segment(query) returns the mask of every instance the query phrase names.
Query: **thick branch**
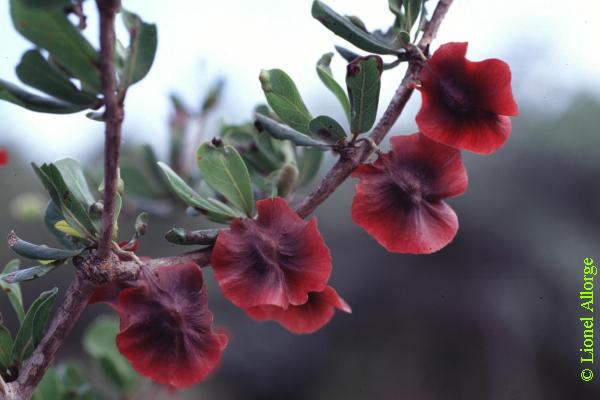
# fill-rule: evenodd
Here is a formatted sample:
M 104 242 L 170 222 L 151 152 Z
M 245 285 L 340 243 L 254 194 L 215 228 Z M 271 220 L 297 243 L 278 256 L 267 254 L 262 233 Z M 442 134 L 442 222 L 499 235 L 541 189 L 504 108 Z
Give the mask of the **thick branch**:
M 24 367 L 19 373 L 19 377 L 17 381 L 9 385 L 13 386 L 18 399 L 29 399 L 35 388 L 54 359 L 57 352 L 60 348 L 68 334 L 79 318 L 87 304 L 88 299 L 91 295 L 95 287 L 94 283 L 85 279 L 81 276 L 77 275 L 76 279 L 72 282 L 66 293 L 64 301 L 57 310 L 45 336 L 36 348 Z
M 120 0 L 96 0 L 100 17 L 100 66 L 102 91 L 105 107 L 105 115 L 104 188 L 104 204 L 101 235 L 98 245 L 98 257 L 105 260 L 110 252 L 115 220 L 115 202 L 119 178 L 118 173 L 118 163 L 120 150 L 121 132 L 121 127 L 124 116 L 123 107 L 118 98 L 116 83 L 116 75 L 114 62 L 115 58 L 115 17 L 120 5 Z
M 296 208 L 297 213 L 302 217 L 308 216 L 337 189 L 359 165 L 367 159 L 371 153 L 373 143 L 379 144 L 387 134 L 397 120 L 414 91 L 414 85 L 423 66 L 422 62 L 413 60 L 410 63 L 406 73 L 400 85 L 383 115 L 369 136 L 370 141 L 365 141 L 358 147 L 343 154 L 333 167 L 318 185 Z M 426 52 L 429 45 L 436 35 L 440 25 L 453 0 L 440 0 L 417 46 L 422 52 Z

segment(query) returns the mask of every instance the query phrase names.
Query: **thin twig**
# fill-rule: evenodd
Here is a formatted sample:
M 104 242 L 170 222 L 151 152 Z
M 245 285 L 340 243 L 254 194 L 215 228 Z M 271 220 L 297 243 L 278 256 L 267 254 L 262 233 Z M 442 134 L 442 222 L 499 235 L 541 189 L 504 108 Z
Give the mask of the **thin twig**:
M 100 259 L 105 259 L 109 256 L 114 229 L 115 217 L 115 206 L 118 183 L 118 163 L 120 151 L 121 133 L 121 127 L 124 116 L 124 110 L 117 93 L 115 65 L 115 17 L 120 5 L 120 0 L 97 0 L 97 5 L 100 17 L 100 68 L 103 98 L 105 106 L 105 129 L 104 170 L 104 206 L 102 218 L 102 229 L 98 247 L 97 254 Z
M 296 208 L 296 212 L 302 217 L 308 216 L 337 189 L 360 164 L 369 156 L 372 145 L 365 141 L 361 146 L 344 153 L 318 185 Z M 375 144 L 379 144 L 387 134 L 397 120 L 414 91 L 414 85 L 423 66 L 423 62 L 412 59 L 402 82 L 393 97 L 388 107 L 369 137 Z M 440 0 L 417 46 L 425 54 L 429 45 L 436 35 L 440 25 L 453 0 Z

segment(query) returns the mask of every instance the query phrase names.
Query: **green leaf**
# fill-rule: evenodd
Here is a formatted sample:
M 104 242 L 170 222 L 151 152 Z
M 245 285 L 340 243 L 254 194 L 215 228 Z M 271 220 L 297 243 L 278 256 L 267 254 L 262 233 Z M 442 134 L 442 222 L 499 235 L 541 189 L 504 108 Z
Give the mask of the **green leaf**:
M 30 50 L 25 52 L 16 70 L 17 75 L 22 82 L 49 95 L 66 102 L 87 108 L 92 108 L 100 102 L 93 94 L 80 91 L 69 79 L 65 74 L 56 67 L 52 65 L 36 50 Z
M 166 240 L 172 243 L 180 245 L 213 245 L 219 232 L 219 229 L 198 230 L 192 231 L 182 228 L 171 228 L 165 235 Z
M 88 383 L 83 375 L 81 366 L 71 362 L 60 364 L 57 370 L 57 374 L 65 389 L 63 389 L 65 400 L 96 400 L 90 384 Z
M 298 159 L 298 167 L 300 172 L 299 185 L 302 186 L 309 184 L 317 175 L 319 171 L 323 158 L 323 152 L 317 149 L 309 148 L 303 149 L 303 150 Z
M 213 84 L 209 90 L 202 104 L 201 111 L 205 113 L 213 109 L 219 100 L 222 94 L 225 82 L 223 78 L 218 78 Z
M 320 147 L 328 147 L 328 144 L 314 139 L 304 134 L 294 130 L 285 125 L 279 123 L 261 114 L 256 114 L 256 118 L 262 129 L 267 133 L 273 137 L 280 140 L 289 140 L 297 146 Z
M 36 45 L 46 50 L 65 68 L 75 77 L 81 80 L 84 88 L 98 94 L 101 89 L 99 68 L 97 67 L 99 58 L 98 53 L 69 20 L 65 12 L 59 8 L 38 9 L 26 6 L 22 0 L 10 0 L 11 15 L 14 26 L 19 33 Z
M 222 204 L 222 207 L 201 196 L 196 192 L 180 177 L 167 165 L 162 162 L 157 162 L 158 165 L 163 172 L 173 192 L 188 206 L 206 211 L 208 217 L 219 222 L 226 222 L 244 215 Z
M 153 63 L 155 57 L 157 46 L 157 28 L 155 24 L 144 23 L 138 15 L 127 11 L 123 9 L 121 12 L 124 23 L 130 35 L 130 43 L 127 49 L 127 57 L 125 61 L 121 78 L 121 90 L 125 90 L 131 85 L 143 79 L 149 71 Z
M 3 324 L 0 319 L 0 371 L 4 372 L 7 369 L 11 366 L 11 351 L 13 344 L 12 336 L 10 332 Z
M 79 162 L 75 159 L 67 157 L 53 162 L 59 171 L 67 187 L 76 199 L 87 207 L 91 206 L 95 201 L 95 200 L 91 193 Z
M 310 121 L 309 127 L 313 136 L 321 139 L 329 143 L 334 144 L 341 140 L 346 139 L 346 133 L 343 128 L 338 122 L 331 118 L 327 116 L 319 116 Z
M 57 114 L 67 114 L 77 112 L 87 108 L 87 106 L 77 105 L 52 98 L 39 96 L 29 92 L 9 82 L 0 79 L 0 99 L 7 101 L 32 111 Z
M 0 279 L 0 287 L 6 294 L 14 310 L 17 315 L 19 322 L 22 322 L 25 314 L 23 304 L 22 295 L 20 287 L 18 283 L 11 284 Z M 20 260 L 16 259 L 13 259 L 6 265 L 2 272 L 2 276 L 9 274 L 19 269 L 20 264 Z
M 407 32 L 410 32 L 412 28 L 417 20 L 421 9 L 421 4 L 422 0 L 404 0 L 403 4 L 405 11 L 405 17 L 404 21 L 405 23 L 404 27 Z
M 375 121 L 377 112 L 381 84 L 380 80 L 383 69 L 383 64 L 381 58 L 377 56 L 368 56 L 356 59 L 347 66 L 347 74 L 346 79 L 347 87 L 350 99 L 351 111 L 351 131 L 355 134 L 366 132 L 372 127 Z
M 348 18 L 337 13 L 319 0 L 314 0 L 312 7 L 312 16 L 320 22 L 327 28 L 335 34 L 343 38 L 362 50 L 378 54 L 389 54 L 393 55 L 398 54 L 398 50 L 374 37 L 357 26 Z
M 83 248 L 74 250 L 58 249 L 45 246 L 32 244 L 19 238 L 12 230 L 7 239 L 9 247 L 16 253 L 23 257 L 35 260 L 61 260 L 73 257 L 79 254 L 84 250 Z
M 88 354 L 97 360 L 105 375 L 115 386 L 122 390 L 126 390 L 131 387 L 136 378 L 136 373 L 125 359 L 119 352 L 115 343 L 115 338 L 119 331 L 119 323 L 116 318 L 101 316 L 94 321 L 85 332 L 83 340 L 83 347 Z
M 234 147 L 227 145 L 223 145 L 220 140 L 213 140 L 213 143 L 203 143 L 199 148 L 197 152 L 197 162 L 204 179 L 209 186 L 227 198 L 230 203 L 250 217 L 252 215 L 254 207 L 254 200 L 249 173 L 245 163 L 238 152 Z
M 39 332 L 46 326 L 41 324 L 48 319 L 58 291 L 56 287 L 51 290 L 42 293 L 33 303 L 28 310 L 14 341 L 11 358 L 13 363 L 17 365 L 30 356 L 35 347 L 34 342 L 34 328 L 36 332 L 36 338 L 39 339 Z
M 13 284 L 37 279 L 51 272 L 59 266 L 63 264 L 65 260 L 58 260 L 55 262 L 53 262 L 23 269 L 17 270 L 5 275 L 1 275 L 0 280 Z
M 54 369 L 55 368 L 49 368 L 44 375 L 38 386 L 37 386 L 32 398 L 32 400 L 48 400 L 52 399 L 63 400 L 63 394 L 62 385 Z
M 355 60 L 356 58 L 361 57 L 360 55 L 348 49 L 338 45 L 334 46 L 339 55 L 343 58 L 349 63 Z
M 44 220 L 46 227 L 57 239 L 63 246 L 71 250 L 78 249 L 84 246 L 84 244 L 70 235 L 68 235 L 63 231 L 56 228 L 57 224 L 62 221 L 66 222 L 59 205 L 58 207 L 55 202 L 51 200 L 46 208 L 44 216 Z
M 69 0 L 22 0 L 23 4 L 29 7 L 46 8 L 50 8 L 63 7 L 69 4 Z
M 292 128 L 304 134 L 309 134 L 308 124 L 312 118 L 302 99 L 300 94 L 293 80 L 283 71 L 279 69 L 273 69 L 269 70 L 262 70 L 259 77 L 267 102 L 281 120 L 287 124 Z
M 61 211 L 69 225 L 81 233 L 82 236 L 94 236 L 98 230 L 88 213 L 89 205 L 84 192 L 81 192 L 82 188 L 78 186 L 76 175 L 65 174 L 64 178 L 56 164 L 43 164 L 40 168 L 33 162 L 32 167 L 55 203 L 61 207 Z M 75 195 L 68 186 L 66 182 L 73 186 L 73 190 L 78 194 Z M 64 164 L 61 168 L 65 170 Z
M 348 97 L 343 89 L 334 78 L 330 66 L 331 61 L 334 54 L 330 52 L 323 55 L 317 63 L 316 69 L 319 77 L 323 83 L 335 96 L 341 104 L 344 111 L 349 121 L 350 121 L 350 106 Z

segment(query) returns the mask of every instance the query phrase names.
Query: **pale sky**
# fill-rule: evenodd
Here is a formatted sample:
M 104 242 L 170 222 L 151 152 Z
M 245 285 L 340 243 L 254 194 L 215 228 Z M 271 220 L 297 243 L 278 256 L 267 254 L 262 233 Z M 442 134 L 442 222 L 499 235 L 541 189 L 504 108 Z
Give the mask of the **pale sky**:
M 311 0 L 230 0 L 224 1 L 184 0 L 124 0 L 124 6 L 158 25 L 159 45 L 155 64 L 147 78 L 130 90 L 126 104 L 125 141 L 146 142 L 161 146 L 167 142 L 168 93 L 178 91 L 190 102 L 197 102 L 206 85 L 219 74 L 227 79 L 225 95 L 219 115 L 230 123 L 247 119 L 255 105 L 264 100 L 257 77 L 261 68 L 283 68 L 295 80 L 307 104 L 314 114 L 333 112 L 341 114 L 334 99 L 321 85 L 314 70 L 315 61 L 324 53 L 333 50 L 333 44 L 346 44 L 310 16 Z M 512 66 L 517 100 L 546 109 L 560 109 L 573 93 L 583 90 L 600 95 L 600 53 L 598 49 L 600 2 L 589 0 L 560 1 L 556 0 L 455 0 L 432 48 L 448 41 L 466 41 L 470 42 L 468 57 L 474 60 L 496 57 L 506 60 Z M 0 101 L 0 145 L 19 143 L 30 159 L 49 160 L 66 155 L 85 156 L 102 143 L 102 124 L 88 120 L 83 113 L 67 116 L 57 116 L 33 113 Z M 14 68 L 29 44 L 14 31 L 9 15 L 9 0 L 0 3 L 0 77 L 17 83 Z M 388 27 L 393 19 L 387 8 L 387 0 L 327 0 L 327 4 L 340 13 L 359 15 L 370 29 Z M 384 75 L 380 112 L 392 95 L 403 71 L 395 70 Z M 338 56 L 333 65 L 334 75 L 343 83 L 344 65 Z M 91 24 L 95 23 L 95 2 L 88 0 L 85 5 Z M 96 29 L 91 25 L 87 35 L 95 42 Z M 412 107 L 418 107 L 418 99 L 414 99 Z M 407 115 L 405 123 L 413 123 Z

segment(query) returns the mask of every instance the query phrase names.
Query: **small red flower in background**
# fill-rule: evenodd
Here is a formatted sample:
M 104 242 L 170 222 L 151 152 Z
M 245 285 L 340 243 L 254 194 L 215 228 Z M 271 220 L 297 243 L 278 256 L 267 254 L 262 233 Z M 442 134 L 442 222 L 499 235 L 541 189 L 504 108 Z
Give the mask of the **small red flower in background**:
M 9 161 L 9 154 L 6 148 L 2 147 L 0 147 L 0 167 L 7 165 Z
M 200 267 L 193 263 L 185 263 L 159 268 L 157 275 L 143 268 L 139 279 L 130 286 L 121 288 L 108 285 L 99 288 L 92 298 L 90 302 L 106 302 L 115 308 L 120 317 L 120 331 L 116 338 L 116 343 L 119 350 L 129 361 L 136 371 L 156 382 L 178 388 L 190 386 L 203 380 L 217 365 L 228 340 L 226 335 L 212 332 L 213 315 L 208 309 L 206 292 Z
M 282 198 L 260 200 L 256 203 L 258 214 L 257 220 L 247 218 L 234 220 L 228 230 L 222 230 L 219 234 L 212 252 L 211 261 L 215 276 L 225 296 L 237 306 L 244 309 L 251 307 L 269 305 L 285 308 L 291 305 L 300 305 L 307 302 L 309 292 L 320 292 L 324 290 L 331 273 L 332 263 L 330 252 L 317 228 L 316 220 L 305 221 L 296 214 Z
M 489 59 L 478 62 L 473 62 L 466 59 L 467 43 L 452 42 L 442 45 L 433 55 L 420 74 L 422 99 L 422 106 L 416 117 L 417 125 L 422 133 L 432 139 L 450 146 L 471 151 L 476 153 L 487 154 L 494 152 L 506 142 L 511 130 L 510 116 L 518 115 L 518 108 L 513 98 L 511 86 L 511 73 L 508 64 L 498 59 Z
M 352 176 L 359 178 L 352 206 L 352 219 L 363 228 L 390 252 L 421 254 L 435 252 L 447 245 L 454 237 L 458 229 L 458 221 L 455 212 L 442 200 L 465 192 L 469 180 L 458 150 L 433 141 L 418 133 L 407 136 L 396 136 L 391 139 L 391 151 L 383 154 L 372 164 L 363 164 L 356 169 Z
M 295 306 L 291 305 L 286 309 L 275 306 L 262 306 L 252 307 L 245 310 L 249 316 L 258 321 L 274 320 L 293 333 L 302 334 L 307 334 L 315 332 L 328 323 L 333 317 L 336 308 L 347 313 L 351 313 L 351 308 L 337 293 L 332 287 L 328 286 L 321 292 L 310 292 L 308 300 L 305 304 Z

